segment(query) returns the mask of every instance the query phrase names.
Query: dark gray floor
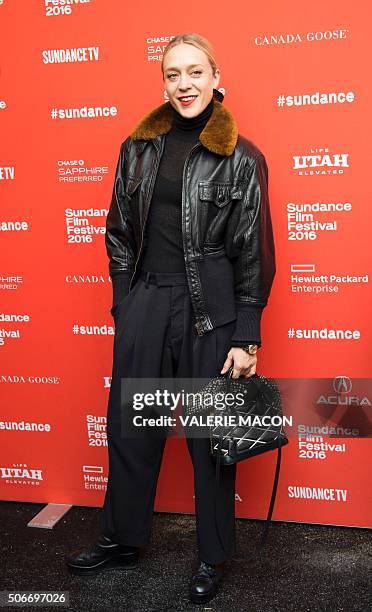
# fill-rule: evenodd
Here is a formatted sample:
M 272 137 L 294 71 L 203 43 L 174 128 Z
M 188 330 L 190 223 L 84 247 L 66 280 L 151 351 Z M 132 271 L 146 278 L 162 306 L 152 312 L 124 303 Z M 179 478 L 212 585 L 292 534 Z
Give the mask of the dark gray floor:
M 372 612 L 370 585 L 372 572 L 372 544 L 370 530 L 273 522 L 263 558 L 254 563 L 245 561 L 244 555 L 250 553 L 262 529 L 262 522 L 240 519 L 236 520 L 238 553 L 229 564 L 229 570 L 218 594 L 208 605 L 194 605 L 189 602 L 187 592 L 189 576 L 196 563 L 194 515 L 155 513 L 151 546 L 144 550 L 140 567 L 131 571 L 113 571 L 91 577 L 72 577 L 65 571 L 64 558 L 74 551 L 91 544 L 98 534 L 99 509 L 75 507 L 51 530 L 26 527 L 27 522 L 42 508 L 42 504 L 0 502 L 1 563 L 0 590 L 64 590 L 70 593 L 70 610 L 77 611 L 174 612 L 202 610 L 248 612 Z M 19 607 L 15 610 L 51 610 L 56 608 Z

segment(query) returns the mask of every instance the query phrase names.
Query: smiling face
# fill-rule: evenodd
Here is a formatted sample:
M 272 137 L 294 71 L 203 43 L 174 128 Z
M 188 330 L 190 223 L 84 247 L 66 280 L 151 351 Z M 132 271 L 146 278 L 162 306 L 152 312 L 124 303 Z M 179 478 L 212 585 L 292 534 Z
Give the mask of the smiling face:
M 217 67 L 215 75 L 213 75 L 213 69 L 205 52 L 191 44 L 184 43 L 180 43 L 169 50 L 164 57 L 163 68 L 163 77 L 170 104 L 185 118 L 190 118 L 199 115 L 209 103 L 213 96 L 213 88 L 217 88 L 220 80 L 220 72 Z

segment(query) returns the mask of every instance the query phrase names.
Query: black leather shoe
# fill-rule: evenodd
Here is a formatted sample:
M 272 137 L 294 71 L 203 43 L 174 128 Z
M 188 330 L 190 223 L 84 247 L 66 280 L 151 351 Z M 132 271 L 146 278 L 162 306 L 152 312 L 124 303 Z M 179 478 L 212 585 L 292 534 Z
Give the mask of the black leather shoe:
M 217 586 L 221 579 L 223 574 L 223 564 L 215 565 L 208 564 L 201 560 L 199 567 L 196 572 L 191 578 L 189 586 L 189 595 L 192 602 L 197 603 L 205 603 L 210 601 L 216 594 Z
M 82 552 L 76 556 L 72 556 L 66 560 L 66 564 L 70 572 L 74 574 L 95 574 L 107 569 L 132 569 L 138 566 L 139 548 L 115 543 L 105 536 L 101 534 L 97 542 L 87 550 Z

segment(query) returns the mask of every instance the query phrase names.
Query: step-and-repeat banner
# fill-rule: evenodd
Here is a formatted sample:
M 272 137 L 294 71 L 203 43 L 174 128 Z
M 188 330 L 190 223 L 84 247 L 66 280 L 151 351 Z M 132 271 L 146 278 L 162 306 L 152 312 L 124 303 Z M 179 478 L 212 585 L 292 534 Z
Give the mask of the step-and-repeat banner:
M 197 31 L 213 43 L 221 73 L 220 89 L 225 93 L 224 105 L 234 114 L 241 134 L 254 142 L 265 155 L 269 169 L 269 190 L 277 256 L 277 273 L 262 324 L 263 345 L 258 354 L 257 372 L 281 381 L 295 421 L 289 443 L 284 450 L 275 519 L 367 527 L 371 525 L 370 439 L 367 434 L 371 418 L 371 337 L 370 242 L 371 221 L 370 138 L 371 94 L 367 76 L 370 34 L 368 2 L 359 3 L 357 10 L 346 0 L 300 5 L 292 0 L 251 3 L 235 0 L 220 11 L 213 1 L 182 6 L 113 0 L 0 0 L 0 199 L 1 262 L 0 267 L 0 391 L 0 499 L 102 506 L 107 480 L 106 414 L 112 363 L 114 326 L 110 311 L 112 297 L 104 235 L 120 144 L 144 115 L 166 100 L 160 65 L 165 44 L 179 32 Z M 156 511 L 194 512 L 192 468 L 184 439 L 170 438 L 167 443 L 157 491 Z M 276 453 L 270 453 L 239 464 L 236 494 L 236 512 L 239 517 L 264 518 L 271 490 Z

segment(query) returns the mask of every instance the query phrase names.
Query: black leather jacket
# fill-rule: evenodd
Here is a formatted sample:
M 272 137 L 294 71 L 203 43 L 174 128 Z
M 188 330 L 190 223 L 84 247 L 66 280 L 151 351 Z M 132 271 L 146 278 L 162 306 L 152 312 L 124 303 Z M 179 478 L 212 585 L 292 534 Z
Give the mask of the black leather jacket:
M 199 141 L 191 150 L 184 164 L 182 203 L 182 228 L 185 265 L 197 334 L 202 335 L 218 326 L 236 319 L 235 329 L 230 345 L 261 344 L 260 325 L 262 309 L 266 306 L 275 274 L 275 250 L 267 188 L 268 170 L 264 156 L 254 144 L 239 134 L 233 116 L 215 95 L 213 112 L 199 137 Z M 112 314 L 136 282 L 141 266 L 141 259 L 146 240 L 146 220 L 166 135 L 171 126 L 172 110 L 170 103 L 166 102 L 147 114 L 121 145 L 116 171 L 111 203 L 107 219 L 105 240 L 114 292 Z

